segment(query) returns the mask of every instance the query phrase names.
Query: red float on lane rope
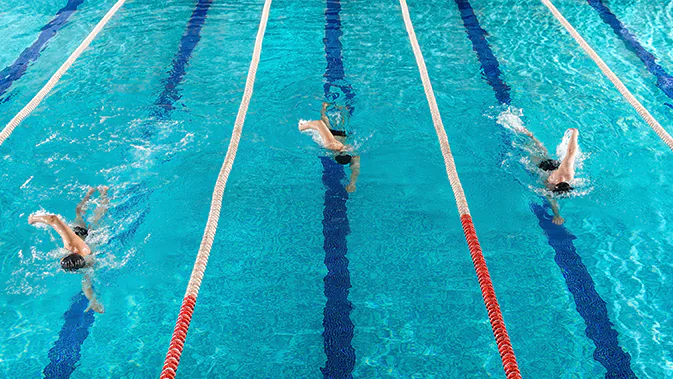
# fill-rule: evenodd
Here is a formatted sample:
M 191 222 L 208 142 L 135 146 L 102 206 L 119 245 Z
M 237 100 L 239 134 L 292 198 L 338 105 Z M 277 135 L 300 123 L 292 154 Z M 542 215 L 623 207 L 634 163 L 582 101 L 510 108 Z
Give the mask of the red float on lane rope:
M 465 194 L 461 184 L 437 103 L 424 59 L 414 30 L 406 0 L 400 0 L 400 5 L 405 25 L 419 70 L 430 111 L 444 161 L 447 175 L 452 188 L 461 219 L 461 222 L 478 279 L 484 301 L 505 372 L 508 379 L 520 379 L 521 376 L 496 297 L 490 277 L 481 249 L 471 217 Z
M 516 360 L 495 293 L 488 269 L 477 237 L 476 232 L 471 216 L 468 213 L 461 215 L 461 222 L 468 246 L 478 279 L 484 301 L 493 332 L 507 377 L 512 379 L 521 378 Z

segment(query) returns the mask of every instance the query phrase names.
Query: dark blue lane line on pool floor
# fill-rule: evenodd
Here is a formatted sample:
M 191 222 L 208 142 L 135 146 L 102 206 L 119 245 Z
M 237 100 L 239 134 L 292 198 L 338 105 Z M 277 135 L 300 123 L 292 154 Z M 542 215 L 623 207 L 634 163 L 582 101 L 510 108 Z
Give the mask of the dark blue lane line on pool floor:
M 2 97 L 11 86 L 13 82 L 21 78 L 26 71 L 30 63 L 36 61 L 39 57 L 41 52 L 46 46 L 49 40 L 55 36 L 60 29 L 64 26 L 71 15 L 77 11 L 78 6 L 82 4 L 84 0 L 69 0 L 67 4 L 61 9 L 57 13 L 56 17 L 43 27 L 41 28 L 41 32 L 36 41 L 22 52 L 14 63 L 0 71 L 0 103 L 7 101 L 12 97 L 10 96 L 3 99 Z
M 458 7 L 468 38 L 471 42 L 481 67 L 481 72 L 487 82 L 493 90 L 496 98 L 501 105 L 508 106 L 511 102 L 510 88 L 501 77 L 502 73 L 499 66 L 499 62 L 492 51 L 486 38 L 488 34 L 481 26 L 475 13 L 469 1 L 465 0 L 454 0 Z M 502 129 L 498 129 L 497 135 L 501 142 L 497 154 L 493 157 L 499 162 L 506 160 L 507 147 L 509 144 L 509 137 Z
M 140 125 L 141 138 L 145 141 L 150 141 L 156 131 L 154 125 L 157 120 L 166 120 L 170 118 L 172 112 L 175 108 L 174 103 L 181 98 L 179 86 L 185 77 L 187 68 L 193 52 L 201 38 L 200 34 L 213 0 L 198 0 L 188 22 L 179 44 L 179 48 L 172 62 L 172 66 L 168 73 L 168 77 L 163 81 L 164 87 L 154 104 L 155 108 L 151 112 L 151 116 L 155 119 Z M 124 209 L 130 214 L 140 205 L 143 209 L 131 225 L 121 234 L 112 238 L 130 241 L 150 211 L 149 197 L 153 192 L 144 181 L 129 190 L 133 194 L 130 200 L 124 205 Z
M 75 298 L 71 307 L 65 314 L 65 322 L 57 340 L 55 344 L 49 352 L 50 363 L 44 370 L 44 375 L 48 378 L 68 379 L 75 369 L 80 358 L 81 346 L 89 333 L 88 328 L 92 325 L 94 318 L 93 311 L 84 312 L 88 305 L 88 301 L 81 291 Z M 194 49 L 200 40 L 200 33 L 212 0 L 199 0 L 189 20 L 186 30 L 181 39 L 178 51 L 175 57 L 168 77 L 164 82 L 164 89 L 155 104 L 161 110 L 155 110 L 152 115 L 158 119 L 167 119 L 174 108 L 173 103 L 180 99 L 178 86 L 184 78 L 189 60 Z M 120 248 L 130 248 L 129 244 L 137 232 L 150 210 L 150 196 L 153 191 L 144 181 L 134 185 L 127 190 L 131 195 L 125 202 L 110 209 L 110 217 L 117 219 L 123 219 L 136 215 L 131 223 L 119 233 L 111 237 L 108 242 L 109 246 L 120 246 Z M 147 127 L 143 132 L 143 137 L 149 139 L 155 134 Z
M 158 120 L 165 120 L 170 118 L 175 102 L 181 98 L 179 86 L 186 74 L 186 70 L 193 51 L 200 40 L 200 34 L 213 0 L 198 0 L 194 10 L 191 15 L 179 44 L 178 50 L 172 62 L 172 66 L 168 73 L 168 77 L 163 81 L 164 87 L 161 93 L 155 102 L 155 107 L 150 113 L 155 119 L 142 125 L 140 130 L 142 139 L 148 142 L 155 134 L 154 123 Z M 137 208 L 143 209 L 125 230 L 111 238 L 110 243 L 131 241 L 134 236 L 150 211 L 149 197 L 154 191 L 143 181 L 129 188 L 128 192 L 132 194 L 126 202 L 116 207 L 113 212 L 122 214 L 118 219 L 126 218 L 134 213 Z
M 346 238 L 350 231 L 347 215 L 346 203 L 348 196 L 342 181 L 346 176 L 343 167 L 330 157 L 320 157 L 323 167 L 323 183 L 327 189 L 325 194 L 323 228 L 325 257 L 324 262 L 328 270 L 327 274 L 324 279 L 324 293 L 327 299 L 324 314 L 323 327 L 324 349 L 327 356 L 326 366 L 321 369 L 325 378 L 335 379 L 352 378 L 355 361 L 355 353 L 351 343 L 354 331 L 354 325 L 350 318 L 352 304 L 348 299 L 349 291 L 351 287 L 347 256 L 348 251 Z
M 560 268 L 575 302 L 577 311 L 586 322 L 586 334 L 595 344 L 594 359 L 603 365 L 607 370 L 606 378 L 618 378 L 622 379 L 637 378 L 630 367 L 631 356 L 619 346 L 618 332 L 613 329 L 613 325 L 609 318 L 606 302 L 602 299 L 595 289 L 595 284 L 585 265 L 576 251 L 573 240 L 577 238 L 564 227 L 556 225 L 552 222 L 553 216 L 549 213 L 550 207 L 545 199 L 543 205 L 532 203 L 531 208 L 539 220 L 539 224 L 547 236 L 550 245 L 555 251 L 555 261 Z
M 161 93 L 155 102 L 155 106 L 150 115 L 156 119 L 141 125 L 141 132 L 143 140 L 148 141 L 155 135 L 154 121 L 170 119 L 171 112 L 175 109 L 174 103 L 181 98 L 179 86 L 185 77 L 188 64 L 194 50 L 201 38 L 200 34 L 213 0 L 198 0 L 194 10 L 191 15 L 179 44 L 178 50 L 172 62 L 172 66 L 168 73 L 168 77 L 163 81 L 164 87 Z M 122 205 L 123 209 L 118 209 L 119 213 L 132 214 L 136 208 L 143 208 L 141 212 L 127 229 L 120 234 L 113 237 L 111 242 L 119 240 L 124 241 L 130 241 L 144 221 L 150 210 L 149 197 L 153 192 L 144 181 L 128 189 L 133 194 L 126 203 Z
M 72 300 L 72 304 L 68 311 L 65 312 L 64 317 L 65 322 L 53 347 L 49 350 L 48 355 L 50 361 L 43 371 L 45 378 L 50 379 L 68 379 L 75 369 L 80 357 L 81 346 L 89 333 L 89 327 L 94 323 L 94 316 L 92 311 L 84 313 L 89 303 L 83 292 L 79 292 Z
M 624 25 L 601 0 L 587 0 L 590 6 L 594 8 L 602 19 L 604 23 L 611 27 L 619 39 L 621 39 L 627 48 L 629 50 L 636 54 L 640 60 L 644 63 L 649 72 L 657 78 L 657 86 L 671 99 L 673 99 L 673 77 L 666 72 L 660 65 L 656 63 L 657 58 L 643 47 L 638 41 L 635 35 L 628 30 Z M 673 105 L 666 103 L 667 106 L 673 108 Z
M 175 109 L 174 103 L 181 98 L 178 87 L 186 74 L 186 70 L 193 52 L 201 37 L 200 34 L 207 16 L 208 11 L 211 5 L 213 0 L 199 0 L 190 18 L 186 29 L 181 39 L 178 51 L 173 60 L 173 65 L 165 82 L 164 89 L 155 103 L 157 107 L 153 112 L 153 116 L 160 118 L 168 118 L 171 111 Z
M 498 101 L 502 104 L 509 105 L 511 101 L 510 92 L 510 88 L 501 78 L 501 73 L 498 61 L 491 49 L 486 38 L 487 32 L 481 27 L 472 7 L 468 0 L 455 0 L 460 12 L 469 39 L 472 43 L 473 49 L 477 54 L 482 70 L 487 82 L 492 88 Z
M 587 269 L 583 264 L 572 241 L 576 238 L 564 227 L 554 225 L 551 221 L 552 217 L 547 214 L 547 208 L 549 204 L 544 205 L 532 204 L 532 209 L 540 221 L 540 225 L 547 236 L 549 244 L 556 252 L 555 261 L 561 270 L 569 290 L 573 296 L 576 305 L 576 309 L 587 325 L 586 334 L 595 344 L 594 359 L 607 369 L 606 378 L 630 379 L 635 377 L 630 367 L 630 355 L 624 352 L 618 342 L 618 332 L 613 329 L 607 310 L 606 303 L 595 290 L 593 281 Z M 493 53 L 486 39 L 487 33 L 481 26 L 468 0 L 455 0 L 458 6 L 469 37 L 477 54 L 487 80 L 495 92 L 497 100 L 503 105 L 509 105 L 510 101 L 509 92 L 510 88 L 500 77 L 501 73 L 497 59 Z
M 343 181 L 346 176 L 344 168 L 332 158 L 324 156 L 320 157 L 323 167 L 322 181 L 326 188 L 324 204 L 323 234 L 325 255 L 324 262 L 328 270 L 324 280 L 324 293 L 327 299 L 324 311 L 323 327 L 324 350 L 327 357 L 325 368 L 321 368 L 324 378 L 335 379 L 351 378 L 355 363 L 355 351 L 351 344 L 355 327 L 350 317 L 352 303 L 348 300 L 349 290 L 351 286 L 347 255 L 347 236 L 350 232 L 346 204 L 348 197 Z M 346 81 L 342 57 L 340 10 L 341 10 L 340 0 L 327 0 L 325 15 L 326 20 L 324 44 L 327 62 L 324 90 L 326 101 L 334 102 L 343 94 L 346 105 L 351 115 L 353 110 L 350 102 L 355 94 L 350 84 Z
M 349 112 L 352 116 L 354 109 L 352 103 L 355 93 L 350 83 L 345 80 L 345 72 L 342 57 L 342 45 L 340 38 L 343 34 L 341 30 L 340 12 L 341 8 L 340 0 L 327 0 L 327 6 L 325 14 L 326 19 L 325 36 L 324 40 L 327 63 L 327 67 L 325 75 L 324 93 L 328 101 L 334 102 L 342 96 Z M 335 91 L 338 88 L 341 92 Z

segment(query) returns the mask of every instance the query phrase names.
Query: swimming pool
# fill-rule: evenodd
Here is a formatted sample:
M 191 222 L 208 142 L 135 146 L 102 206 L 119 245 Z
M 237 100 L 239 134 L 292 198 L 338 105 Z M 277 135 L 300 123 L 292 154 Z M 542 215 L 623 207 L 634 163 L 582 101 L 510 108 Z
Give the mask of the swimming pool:
M 177 377 L 333 378 L 440 378 L 505 377 L 463 233 L 399 3 L 357 0 L 296 2 L 276 0 L 272 4 L 252 100 L 225 195 L 217 233 L 180 364 Z M 142 378 L 159 376 L 208 213 L 216 176 L 225 154 L 242 95 L 264 1 L 127 2 L 44 101 L 0 148 L 0 244 L 3 248 L 1 315 L 7 326 L 0 331 L 0 371 L 4 377 Z M 523 378 L 673 378 L 670 281 L 672 200 L 665 194 L 672 175 L 666 169 L 671 152 L 633 110 L 541 3 L 516 0 L 426 2 L 409 0 L 409 9 Z M 603 4 L 656 60 L 662 71 L 649 67 L 596 1 L 559 1 L 554 3 L 665 129 L 673 121 L 671 101 L 654 73 L 673 72 L 672 4 L 603 0 Z M 102 230 L 94 236 L 100 244 L 94 285 L 107 311 L 102 315 L 83 315 L 79 278 L 59 270 L 55 235 L 27 225 L 27 216 L 41 208 L 71 218 L 88 185 L 110 184 L 113 200 Z M 521 139 L 497 121 L 508 106 L 553 151 L 568 127 L 579 127 L 582 152 L 580 195 L 561 202 L 565 227 L 553 227 L 535 175 L 529 172 Z M 2 98 L 0 118 L 3 126 L 25 105 L 114 3 L 107 0 L 84 0 Z M 326 94 L 351 111 L 348 128 L 363 160 L 356 192 L 345 195 L 323 151 L 297 129 L 298 119 L 316 119 Z M 37 8 L 8 2 L 0 16 L 7 47 L 0 52 L 0 67 L 11 66 L 68 1 L 45 1 Z M 331 373 L 323 332 L 344 331 L 346 338 L 337 342 L 349 353 Z M 351 281 L 346 303 L 324 279 L 332 271 Z M 326 59 L 326 46 L 332 53 L 338 36 L 343 72 Z M 325 323 L 325 309 L 337 299 L 338 324 Z M 486 49 L 498 63 L 499 81 L 491 81 L 492 67 Z M 339 83 L 325 90 L 325 81 Z

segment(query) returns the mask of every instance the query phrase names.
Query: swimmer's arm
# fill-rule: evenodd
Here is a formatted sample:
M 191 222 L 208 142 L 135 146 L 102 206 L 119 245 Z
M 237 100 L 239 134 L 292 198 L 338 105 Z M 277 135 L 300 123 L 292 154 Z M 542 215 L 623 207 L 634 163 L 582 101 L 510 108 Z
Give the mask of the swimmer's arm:
M 351 161 L 350 166 L 351 169 L 350 182 L 345 189 L 349 192 L 354 192 L 356 189 L 356 184 L 358 177 L 360 173 L 360 157 L 358 156 L 354 156 Z
M 104 307 L 98 301 L 96 297 L 92 287 L 92 283 L 90 275 L 88 273 L 83 276 L 82 282 L 82 290 L 85 295 L 89 301 L 89 305 L 85 311 L 86 312 L 92 310 L 98 313 L 104 313 Z
M 99 186 L 98 190 L 100 194 L 100 204 L 94 212 L 94 217 L 92 221 L 91 225 L 97 227 L 100 221 L 107 211 L 109 206 L 109 198 L 107 192 L 110 187 L 104 186 Z
M 534 143 L 542 152 L 545 156 L 548 155 L 548 151 L 542 142 L 537 139 L 528 129 L 524 128 L 523 131 L 524 134 L 531 138 Z
M 554 216 L 552 222 L 557 225 L 561 225 L 563 224 L 565 220 L 560 216 L 560 209 L 557 201 L 549 196 L 547 196 L 547 198 L 551 206 Z
M 326 102 L 323 102 L 323 106 L 321 110 L 321 119 L 327 128 L 331 127 L 330 126 L 330 122 L 329 119 L 326 114 L 327 107 L 330 105 Z
M 75 222 L 76 224 L 81 226 L 86 227 L 86 225 L 84 221 L 84 212 L 86 209 L 86 205 L 89 200 L 91 196 L 95 191 L 95 188 L 91 187 L 89 187 L 88 191 L 85 196 L 76 207 L 76 218 Z
M 545 157 L 549 154 L 547 149 L 544 145 L 544 144 L 531 134 L 530 136 L 535 144 L 541 151 Z

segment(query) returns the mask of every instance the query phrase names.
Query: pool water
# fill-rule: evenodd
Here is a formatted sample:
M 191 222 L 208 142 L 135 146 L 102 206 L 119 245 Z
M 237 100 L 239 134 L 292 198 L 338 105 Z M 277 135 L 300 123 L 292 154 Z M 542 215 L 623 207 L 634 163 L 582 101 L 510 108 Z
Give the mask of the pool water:
M 180 1 L 127 2 L 51 93 L 0 148 L 0 244 L 2 251 L 0 310 L 0 377 L 145 378 L 159 375 L 204 228 L 216 177 L 224 158 L 245 83 L 263 1 Z M 523 378 L 673 378 L 672 245 L 673 200 L 668 195 L 671 153 L 540 2 L 515 0 L 469 2 L 509 89 L 510 105 L 500 103 L 486 80 L 456 1 L 407 1 L 469 204 Z M 347 129 L 363 163 L 356 190 L 346 200 L 348 273 L 353 337 L 354 364 L 336 377 L 375 378 L 464 378 L 505 377 L 465 240 L 398 1 L 341 0 L 339 11 L 344 84 L 353 92 L 334 101 L 352 110 Z M 326 9 L 335 3 L 273 1 L 255 86 L 236 161 L 226 189 L 218 230 L 178 372 L 183 378 L 327 378 L 324 341 L 326 190 L 322 150 L 296 127 L 300 119 L 317 119 L 324 98 Z M 81 316 L 80 277 L 60 271 L 58 235 L 28 225 L 27 216 L 42 209 L 73 220 L 74 209 L 89 185 L 110 185 L 112 202 L 101 228 L 91 236 L 98 256 L 94 286 L 106 313 Z M 672 101 L 657 85 L 657 80 L 587 1 L 558 0 L 553 2 L 668 132 L 673 116 Z M 551 226 L 536 171 L 530 169 L 525 141 L 510 130 L 512 120 L 522 122 L 554 153 L 567 128 L 578 127 L 582 155 L 577 196 L 561 201 L 564 228 Z M 0 125 L 6 124 L 32 97 L 114 3 L 109 0 L 84 0 L 0 102 Z M 673 4 L 642 1 L 602 0 L 667 72 L 673 74 Z M 0 67 L 10 66 L 68 1 L 45 1 L 35 6 L 7 0 L 0 11 L 0 25 L 6 45 L 0 52 Z M 180 48 L 184 35 L 198 25 L 200 38 L 187 57 Z M 186 62 L 184 76 L 174 83 L 180 62 Z M 207 11 L 201 20 L 191 17 L 197 7 Z M 170 108 L 159 100 L 171 88 Z

